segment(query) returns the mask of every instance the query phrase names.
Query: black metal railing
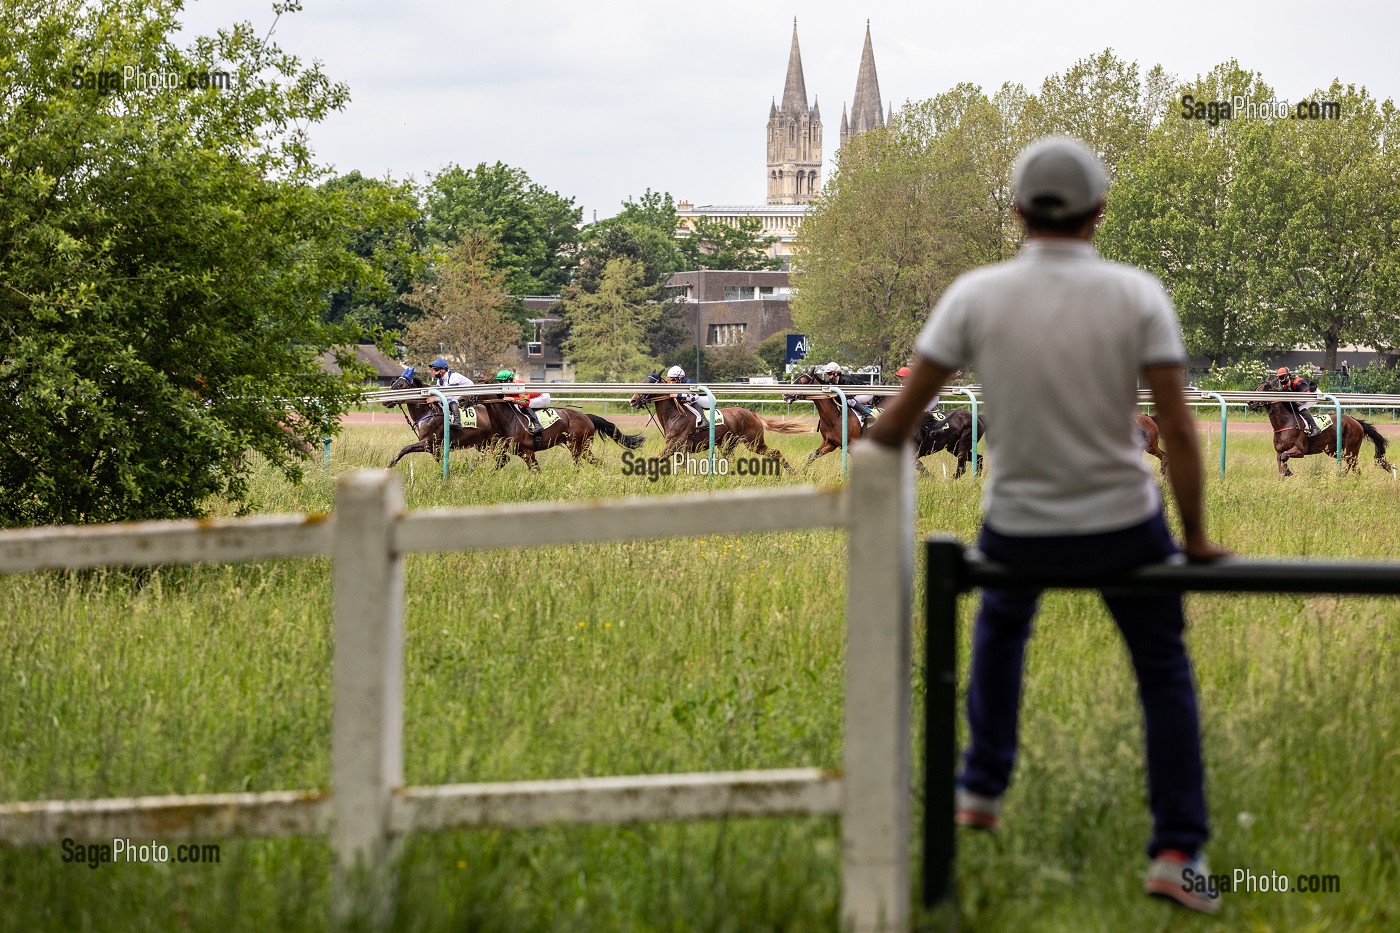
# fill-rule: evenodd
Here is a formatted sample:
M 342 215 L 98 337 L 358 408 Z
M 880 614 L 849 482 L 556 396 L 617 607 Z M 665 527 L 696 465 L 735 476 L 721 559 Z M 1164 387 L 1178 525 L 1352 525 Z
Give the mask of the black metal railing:
M 1184 561 L 1148 566 L 1127 575 L 1070 577 L 1016 572 L 988 560 L 953 537 L 936 534 L 926 539 L 926 608 L 925 785 L 923 905 L 933 909 L 949 895 L 955 858 L 954 807 L 956 755 L 957 665 L 957 599 L 964 591 L 983 586 L 1031 586 L 1065 589 L 1111 589 L 1142 592 L 1187 591 L 1369 595 L 1400 594 L 1400 562 L 1366 562 L 1318 560 L 1254 560 L 1230 559 L 1210 564 L 1191 564 Z

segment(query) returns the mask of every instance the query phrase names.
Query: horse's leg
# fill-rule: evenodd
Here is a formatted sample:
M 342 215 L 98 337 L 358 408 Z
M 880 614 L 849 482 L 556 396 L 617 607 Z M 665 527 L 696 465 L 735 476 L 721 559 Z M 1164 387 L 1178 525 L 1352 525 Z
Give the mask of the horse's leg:
M 400 450 L 387 466 L 386 469 L 391 469 L 405 456 L 411 453 L 428 452 L 430 449 L 428 442 L 424 440 L 407 445 Z

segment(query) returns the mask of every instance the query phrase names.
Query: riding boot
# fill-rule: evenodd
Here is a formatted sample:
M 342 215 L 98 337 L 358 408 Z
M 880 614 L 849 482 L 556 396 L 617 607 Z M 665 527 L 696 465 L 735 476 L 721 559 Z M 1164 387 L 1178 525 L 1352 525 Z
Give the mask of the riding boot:
M 523 409 L 530 423 L 530 429 L 533 434 L 540 434 L 542 431 L 542 427 L 536 413 L 533 409 L 527 407 Z
M 852 409 L 857 415 L 860 422 L 863 427 L 868 426 L 872 413 L 870 408 L 863 404 L 858 403 L 852 406 Z
M 1304 408 L 1299 408 L 1298 412 L 1304 422 L 1306 431 L 1309 436 L 1317 434 L 1319 429 L 1309 410 Z

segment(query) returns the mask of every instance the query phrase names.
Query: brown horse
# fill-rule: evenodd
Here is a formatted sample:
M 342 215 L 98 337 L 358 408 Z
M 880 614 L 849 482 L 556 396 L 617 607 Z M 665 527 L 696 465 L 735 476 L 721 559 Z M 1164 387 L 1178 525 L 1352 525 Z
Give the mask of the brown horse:
M 962 476 L 971 457 L 971 413 L 960 409 L 946 415 L 941 412 L 927 412 L 914 437 L 915 463 L 919 472 L 928 473 L 920 459 L 941 450 L 947 450 L 958 459 L 958 467 L 953 478 Z M 788 401 L 804 400 L 813 402 L 818 416 L 818 431 L 823 443 L 808 457 L 809 464 L 819 457 L 841 448 L 841 416 L 839 400 L 832 394 L 824 394 L 809 396 L 790 396 Z M 839 375 L 833 380 L 826 380 L 812 368 L 795 376 L 792 385 L 818 385 L 847 384 Z M 865 429 L 854 412 L 847 407 L 845 414 L 847 425 L 847 442 L 860 438 Z M 978 418 L 979 438 L 985 436 L 985 420 Z
M 1249 401 L 1246 406 L 1251 410 L 1267 410 L 1274 433 L 1274 446 L 1276 451 L 1280 478 L 1293 475 L 1287 464 L 1288 459 L 1317 454 L 1336 454 L 1336 429 L 1326 414 L 1314 415 L 1321 429 L 1318 434 L 1309 437 L 1292 402 Z M 1388 472 L 1393 468 L 1385 458 L 1387 441 L 1374 426 L 1366 421 L 1342 414 L 1342 454 L 1348 470 L 1359 472 L 1359 452 L 1363 439 L 1369 437 L 1374 445 L 1377 465 Z M 1275 376 L 1271 375 L 1256 391 L 1284 391 Z M 1328 419 L 1328 424 L 1322 424 L 1322 419 Z
M 718 410 L 724 421 L 715 425 L 714 442 L 725 457 L 741 442 L 755 453 L 777 460 L 788 473 L 793 470 L 780 452 L 765 443 L 765 428 L 782 434 L 805 433 L 808 429 L 798 421 L 789 419 L 764 418 L 746 409 L 738 407 L 723 407 Z M 665 442 L 663 459 L 677 452 L 696 453 L 708 449 L 710 435 L 708 424 L 696 425 L 694 416 L 682 404 L 675 392 L 634 394 L 629 401 L 633 409 L 654 405 L 654 413 Z M 670 380 L 653 371 L 644 381 L 649 383 L 670 384 Z
M 628 448 L 639 447 L 645 440 L 639 435 L 626 435 L 606 419 L 567 408 L 555 409 L 560 418 L 538 434 L 532 433 L 525 417 L 513 404 L 499 395 L 478 398 L 477 404 L 460 406 L 469 426 L 452 428 L 449 436 L 452 450 L 495 447 L 497 468 L 503 467 L 510 453 L 521 457 L 532 471 L 540 469 L 534 453 L 562 444 L 567 445 L 576 465 L 582 459 L 600 463 L 589 449 L 595 434 L 601 434 Z M 407 410 L 405 416 L 420 440 L 401 449 L 389 464 L 390 469 L 407 454 L 425 452 L 437 456 L 441 448 L 443 418 L 439 404 L 434 400 L 384 403 L 387 408 L 403 404 Z M 389 389 L 422 388 L 423 384 L 411 372 L 393 382 Z
M 1137 411 L 1134 416 L 1136 426 L 1142 439 L 1145 452 L 1159 459 L 1160 463 L 1160 471 L 1164 476 L 1167 472 L 1167 454 L 1160 446 L 1160 429 L 1155 417 Z

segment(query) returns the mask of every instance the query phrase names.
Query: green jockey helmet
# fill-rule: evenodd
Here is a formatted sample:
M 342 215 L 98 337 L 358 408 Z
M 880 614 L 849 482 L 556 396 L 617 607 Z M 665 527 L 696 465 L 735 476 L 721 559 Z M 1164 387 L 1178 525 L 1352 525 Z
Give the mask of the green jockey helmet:
M 495 381 L 502 382 L 508 382 L 514 380 L 514 373 L 508 369 L 502 369 L 495 375 Z

